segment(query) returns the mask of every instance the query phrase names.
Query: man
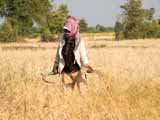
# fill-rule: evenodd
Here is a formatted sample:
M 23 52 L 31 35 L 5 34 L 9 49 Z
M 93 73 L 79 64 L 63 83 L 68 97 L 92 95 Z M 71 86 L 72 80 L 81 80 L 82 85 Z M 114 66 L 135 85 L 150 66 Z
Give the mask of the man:
M 69 75 L 72 80 L 72 83 L 68 85 L 72 88 L 73 90 L 75 85 L 77 82 L 77 86 L 79 89 L 80 91 L 80 85 L 81 83 L 86 85 L 86 81 L 82 78 L 82 74 L 81 71 L 82 67 L 84 67 L 88 69 L 87 71 L 89 72 L 93 72 L 93 70 L 89 65 L 88 57 L 87 57 L 85 45 L 83 40 L 80 39 L 79 28 L 79 24 L 77 19 L 73 16 L 67 16 L 64 27 L 64 31 L 59 40 L 59 44 L 56 55 L 53 69 L 51 73 L 51 74 L 55 74 L 59 73 L 62 74 L 63 83 L 65 82 L 64 80 L 64 76 L 65 74 Z

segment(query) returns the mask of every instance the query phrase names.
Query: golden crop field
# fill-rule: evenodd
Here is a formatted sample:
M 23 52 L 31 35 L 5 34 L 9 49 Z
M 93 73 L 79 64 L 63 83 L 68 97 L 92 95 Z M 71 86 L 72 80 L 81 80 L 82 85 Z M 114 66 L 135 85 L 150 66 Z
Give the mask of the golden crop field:
M 105 32 L 103 33 L 82 33 L 81 35 L 82 39 L 87 40 L 114 40 L 115 38 L 115 33 L 113 32 Z
M 76 88 L 74 91 L 64 90 L 62 89 L 60 76 L 53 76 L 49 78 L 56 83 L 52 84 L 47 84 L 41 80 L 41 73 L 45 73 L 51 71 L 53 64 L 57 43 L 22 43 L 0 44 L 0 116 L 0 120 L 160 120 L 160 40 L 149 39 L 151 40 L 104 41 L 103 40 L 97 41 L 86 41 L 88 55 L 91 66 L 102 73 L 101 80 L 95 73 L 87 74 L 88 90 L 81 96 Z

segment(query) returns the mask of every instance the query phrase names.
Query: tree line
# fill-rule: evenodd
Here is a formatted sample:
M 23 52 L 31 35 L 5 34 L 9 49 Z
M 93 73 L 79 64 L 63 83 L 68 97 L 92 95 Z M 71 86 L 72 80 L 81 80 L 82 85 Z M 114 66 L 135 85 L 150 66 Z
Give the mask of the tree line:
M 0 0 L 0 17 L 4 19 L 4 21 L 0 26 L 0 42 L 14 42 L 19 40 L 19 41 L 23 40 L 24 37 L 35 37 L 40 36 L 42 41 L 52 41 L 56 40 L 56 35 L 61 33 L 63 31 L 63 27 L 65 18 L 68 14 L 68 10 L 67 6 L 62 4 L 58 6 L 54 4 L 53 0 Z M 81 19 L 79 20 L 80 30 L 81 33 L 86 32 L 90 33 L 105 32 L 115 32 L 116 38 L 117 40 L 122 39 L 127 39 L 150 38 L 156 38 L 160 37 L 160 20 L 156 20 L 153 16 L 154 16 L 155 10 L 154 8 L 147 9 L 143 9 L 141 0 L 128 0 L 124 5 L 120 5 L 123 11 L 121 15 L 119 17 L 116 22 L 115 27 L 106 27 L 102 25 L 98 24 L 95 26 L 88 26 L 88 24 L 85 19 Z
M 4 18 L 4 22 L 0 25 L 0 42 L 14 42 L 18 40 L 19 41 L 23 40 L 24 37 L 35 37 L 40 36 L 42 41 L 53 41 L 56 39 L 56 35 L 62 32 L 65 18 L 66 17 L 68 13 L 68 9 L 66 5 L 62 5 L 64 4 L 58 6 L 54 4 L 53 0 L 0 0 L 0 18 Z M 107 28 L 100 25 L 98 25 L 95 27 L 88 27 L 88 25 L 85 19 L 80 19 L 79 23 L 80 25 L 80 32 L 98 32 L 113 31 L 115 30 L 111 28 Z
M 41 36 L 43 42 L 44 41 L 53 41 L 55 37 L 54 38 L 55 33 L 62 31 L 62 27 L 64 24 L 64 20 L 66 16 L 68 13 L 68 9 L 66 5 L 63 5 L 57 6 L 50 0 L 0 0 L 0 14 L 1 18 L 5 18 L 3 24 L 1 24 L 0 29 L 0 41 L 3 42 L 11 42 L 18 41 L 16 40 L 26 36 L 28 37 L 32 37 Z
M 154 17 L 155 9 L 153 8 L 148 9 L 144 9 L 142 6 L 142 1 L 140 0 L 129 0 L 123 5 L 121 5 L 121 9 L 124 11 L 122 13 L 117 20 L 115 26 L 115 32 L 116 38 L 117 40 L 122 39 L 128 39 L 151 38 L 160 38 L 160 19 L 154 19 Z
M 80 29 L 81 34 L 82 33 L 86 32 L 84 33 L 95 33 L 108 32 L 114 32 L 114 27 L 108 27 L 98 24 L 95 26 L 88 26 L 88 24 L 85 19 L 80 19 L 79 21 Z

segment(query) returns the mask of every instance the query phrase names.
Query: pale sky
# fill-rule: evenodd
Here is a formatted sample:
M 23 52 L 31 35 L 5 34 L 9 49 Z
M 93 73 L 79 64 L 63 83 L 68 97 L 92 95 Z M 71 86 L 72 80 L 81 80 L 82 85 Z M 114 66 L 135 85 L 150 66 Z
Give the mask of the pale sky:
M 116 18 L 121 12 L 120 5 L 125 4 L 123 3 L 127 1 L 125 0 L 54 0 L 54 4 L 55 3 L 59 5 L 60 4 L 66 4 L 68 7 L 70 14 L 78 17 L 79 19 L 84 18 L 90 26 L 94 26 L 98 24 L 100 24 L 106 26 L 114 26 L 116 19 Z M 160 0 L 142 0 L 143 2 L 143 6 L 146 8 L 150 8 L 152 7 L 156 9 L 156 13 L 155 16 L 156 18 L 160 18 Z

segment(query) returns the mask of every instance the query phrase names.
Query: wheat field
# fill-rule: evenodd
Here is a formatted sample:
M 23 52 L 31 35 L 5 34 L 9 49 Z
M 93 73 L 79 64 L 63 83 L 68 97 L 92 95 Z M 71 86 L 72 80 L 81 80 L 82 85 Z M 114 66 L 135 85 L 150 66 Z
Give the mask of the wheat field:
M 160 120 L 160 40 L 149 39 L 151 40 L 142 40 L 110 41 L 86 41 L 86 44 L 89 60 L 92 67 L 102 72 L 101 79 L 95 74 L 87 74 L 88 90 L 81 96 L 76 88 L 74 91 L 64 90 L 61 84 L 61 76 L 52 76 L 48 79 L 56 83 L 53 84 L 47 84 L 41 80 L 41 73 L 46 73 L 51 71 L 56 51 L 57 43 L 22 43 L 0 44 L 0 116 L 0 120 Z

